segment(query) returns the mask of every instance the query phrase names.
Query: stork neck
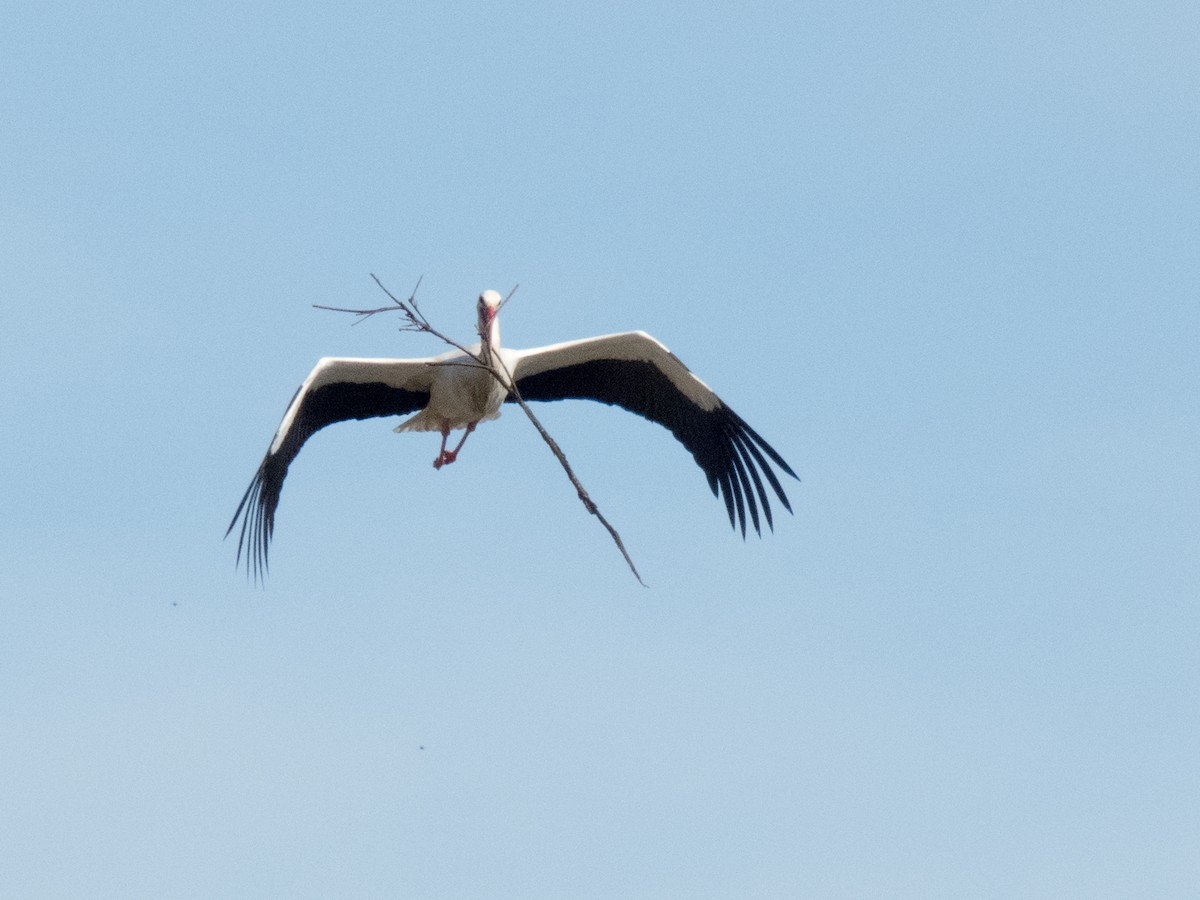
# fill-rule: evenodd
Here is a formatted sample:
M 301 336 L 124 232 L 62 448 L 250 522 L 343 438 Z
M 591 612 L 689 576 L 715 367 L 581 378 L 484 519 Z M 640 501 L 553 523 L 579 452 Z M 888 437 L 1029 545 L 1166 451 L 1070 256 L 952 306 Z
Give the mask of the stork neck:
M 498 315 L 492 317 L 490 324 L 487 328 L 486 333 L 481 333 L 482 345 L 481 350 L 486 362 L 491 363 L 491 354 L 500 350 L 500 327 Z

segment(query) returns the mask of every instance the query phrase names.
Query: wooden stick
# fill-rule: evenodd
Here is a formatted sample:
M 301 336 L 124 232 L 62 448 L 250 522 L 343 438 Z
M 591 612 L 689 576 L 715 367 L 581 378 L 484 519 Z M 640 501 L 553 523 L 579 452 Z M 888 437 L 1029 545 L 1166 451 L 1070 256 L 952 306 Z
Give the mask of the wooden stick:
M 642 586 L 646 587 L 618 532 L 601 512 L 579 480 L 561 448 L 541 423 L 521 395 L 499 355 L 492 353 L 487 333 L 480 334 L 484 353 L 478 355 L 434 328 L 420 310 L 415 298 L 422 279 L 419 279 L 408 299 L 401 300 L 391 293 L 376 275 L 371 273 L 372 278 L 380 289 L 391 299 L 394 305 L 362 310 L 333 307 L 314 304 L 315 308 L 332 311 L 350 313 L 360 317 L 354 324 L 381 313 L 401 311 L 407 322 L 403 329 L 431 334 L 448 345 L 456 348 L 487 370 L 513 397 L 561 465 L 585 509 L 599 520 L 610 535 L 634 576 Z M 507 304 L 515 291 L 515 286 L 503 303 Z

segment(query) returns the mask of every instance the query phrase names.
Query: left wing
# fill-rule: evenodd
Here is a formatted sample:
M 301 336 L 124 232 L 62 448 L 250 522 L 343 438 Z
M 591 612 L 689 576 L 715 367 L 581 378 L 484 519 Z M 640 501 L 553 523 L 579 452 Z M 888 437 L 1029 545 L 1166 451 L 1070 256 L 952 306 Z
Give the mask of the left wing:
M 667 428 L 686 447 L 705 474 L 714 495 L 723 496 L 731 525 L 746 533 L 746 506 L 755 531 L 761 535 L 758 508 L 760 503 L 769 528 L 774 527 L 769 501 L 760 472 L 789 513 L 792 509 L 771 464 L 794 478 L 798 477 L 778 453 L 659 341 L 640 331 L 579 340 L 513 353 L 512 378 L 522 398 L 528 401 L 590 399 L 623 408 Z

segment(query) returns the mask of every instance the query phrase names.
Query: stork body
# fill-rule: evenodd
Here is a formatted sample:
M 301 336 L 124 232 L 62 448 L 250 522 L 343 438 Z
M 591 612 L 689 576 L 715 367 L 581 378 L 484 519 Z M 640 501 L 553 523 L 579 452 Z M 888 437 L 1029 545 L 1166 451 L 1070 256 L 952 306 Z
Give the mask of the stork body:
M 620 407 L 665 426 L 688 449 L 706 476 L 713 494 L 723 497 L 731 525 L 746 533 L 747 513 L 756 532 L 761 533 L 759 511 L 773 530 L 773 520 L 764 478 L 787 511 L 792 510 L 772 465 L 793 478 L 797 477 L 782 457 L 662 344 L 644 332 L 627 332 L 524 350 L 501 348 L 497 313 L 502 300 L 496 291 L 485 291 L 478 300 L 478 329 L 488 340 L 466 348 L 474 357 L 455 350 L 437 357 L 410 360 L 322 358 L 295 394 L 257 472 L 237 508 L 226 535 L 241 521 L 238 555 L 258 577 L 265 573 L 276 508 L 288 468 L 306 440 L 318 430 L 337 421 L 413 414 L 394 431 L 437 431 L 442 439 L 435 469 L 452 462 L 478 423 L 499 417 L 504 402 L 515 402 L 517 391 L 524 401 L 589 399 Z M 453 451 L 446 448 L 450 432 L 462 428 L 466 432 Z M 502 376 L 498 381 L 489 365 Z
M 440 451 L 434 462 L 435 469 L 454 462 L 460 449 L 479 422 L 499 418 L 501 407 L 510 390 L 478 361 L 488 363 L 494 354 L 502 354 L 497 312 L 502 300 L 496 291 L 485 291 L 478 300 L 478 333 L 488 335 L 488 340 L 469 347 L 470 356 L 455 350 L 434 359 L 428 366 L 433 370 L 429 390 L 429 402 L 421 411 L 395 428 L 395 432 L 418 431 L 438 431 L 443 436 Z M 446 448 L 449 432 L 464 427 L 465 433 L 453 451 Z

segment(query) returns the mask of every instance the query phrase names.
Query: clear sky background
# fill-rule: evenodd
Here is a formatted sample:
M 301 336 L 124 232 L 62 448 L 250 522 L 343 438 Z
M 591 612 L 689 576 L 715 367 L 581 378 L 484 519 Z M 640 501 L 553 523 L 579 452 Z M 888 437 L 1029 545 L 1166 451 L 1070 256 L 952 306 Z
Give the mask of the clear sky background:
M 14 3 L 0 35 L 0 485 L 0 895 L 8 897 L 820 898 L 893 897 L 1192 897 L 1200 880 L 1200 302 L 1200 14 L 1195 3 L 392 4 Z M 435 436 L 394 434 L 385 420 L 332 427 L 308 443 L 285 486 L 267 588 L 248 584 L 222 534 L 295 387 L 320 355 L 421 356 L 440 351 L 431 340 L 311 308 L 382 304 L 369 272 L 402 293 L 424 274 L 423 307 L 440 328 L 469 339 L 478 292 L 522 286 L 504 314 L 504 342 L 521 347 L 641 327 L 664 341 L 785 456 L 802 478 L 772 536 L 741 541 L 686 452 L 663 430 L 600 404 L 542 406 L 543 416 L 651 585 L 641 589 L 517 409 L 477 432 L 457 465 L 434 472 Z

